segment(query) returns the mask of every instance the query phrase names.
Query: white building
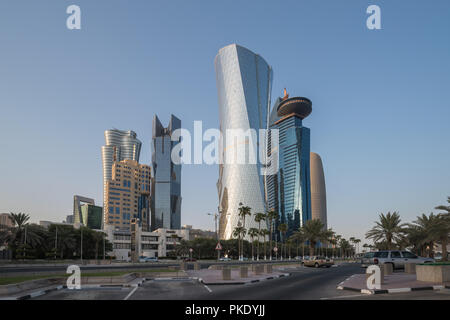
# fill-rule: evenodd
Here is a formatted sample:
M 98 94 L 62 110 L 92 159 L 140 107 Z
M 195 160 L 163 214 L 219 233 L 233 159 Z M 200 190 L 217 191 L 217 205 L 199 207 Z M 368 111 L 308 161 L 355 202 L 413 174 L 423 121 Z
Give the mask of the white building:
M 180 243 L 181 240 L 189 240 L 189 230 L 180 230 L 158 229 L 152 232 L 143 232 L 139 227 L 136 236 L 136 248 L 138 248 L 138 256 L 153 257 L 166 257 L 168 252 L 173 251 L 174 246 Z M 113 252 L 109 255 L 115 256 L 116 260 L 125 261 L 131 261 L 131 231 L 120 231 L 113 226 L 107 225 L 105 231 L 107 234 L 107 238 L 113 245 Z

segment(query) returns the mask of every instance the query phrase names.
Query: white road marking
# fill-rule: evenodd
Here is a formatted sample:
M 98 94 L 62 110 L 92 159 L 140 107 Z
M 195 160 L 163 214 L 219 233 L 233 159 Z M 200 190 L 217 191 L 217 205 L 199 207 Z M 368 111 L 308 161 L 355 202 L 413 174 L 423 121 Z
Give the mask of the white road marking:
M 210 292 L 212 292 L 212 290 L 206 285 L 203 286 Z
M 134 293 L 139 287 L 137 285 L 124 299 L 124 300 L 128 300 Z

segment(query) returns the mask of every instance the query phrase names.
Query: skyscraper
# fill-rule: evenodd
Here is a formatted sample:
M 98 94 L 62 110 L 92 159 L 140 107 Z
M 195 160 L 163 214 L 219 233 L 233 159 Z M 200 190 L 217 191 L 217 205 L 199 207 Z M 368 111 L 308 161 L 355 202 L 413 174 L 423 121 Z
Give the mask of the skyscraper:
M 181 140 L 172 141 L 171 138 L 174 131 L 181 128 L 181 120 L 171 114 L 170 121 L 168 127 L 164 128 L 157 116 L 155 115 L 153 120 L 152 149 L 152 160 L 153 172 L 151 206 L 151 229 L 155 230 L 159 228 L 174 229 L 181 229 L 181 165 L 173 163 L 171 158 L 172 148 Z
M 234 228 L 239 224 L 238 208 L 240 203 L 251 208 L 252 213 L 266 212 L 265 199 L 264 176 L 260 173 L 261 166 L 259 162 L 252 164 L 229 163 L 225 156 L 225 150 L 248 144 L 248 140 L 240 141 L 226 141 L 226 133 L 227 129 L 240 129 L 246 131 L 250 129 L 268 129 L 268 116 L 270 109 L 270 96 L 272 80 L 272 69 L 262 57 L 243 47 L 235 44 L 231 44 L 219 50 L 215 60 L 216 78 L 218 93 L 220 128 L 224 138 L 221 158 L 224 163 L 219 165 L 219 178 L 217 184 L 219 199 L 219 209 L 220 213 L 219 226 L 219 235 L 221 239 L 231 239 Z M 253 219 L 246 219 L 246 228 L 257 227 Z
M 143 231 L 149 231 L 150 215 L 150 199 L 151 177 L 151 166 L 140 164 L 134 160 L 114 161 L 112 168 L 112 178 L 106 182 L 106 198 L 104 210 L 105 214 L 105 224 L 112 225 L 121 230 L 130 231 L 131 219 L 138 218 Z
M 311 219 L 310 169 L 310 129 L 303 126 L 302 121 L 305 118 L 311 113 L 312 109 L 310 100 L 306 98 L 300 97 L 289 98 L 285 90 L 285 97 L 277 99 L 272 111 L 270 119 L 270 124 L 271 128 L 279 130 L 279 171 L 274 175 L 267 177 L 267 185 L 268 207 L 275 210 L 279 214 L 279 218 L 277 222 L 274 230 L 277 230 L 279 224 L 287 224 L 288 228 L 286 236 L 289 237 L 292 232 L 298 229 L 306 221 Z
M 326 191 L 324 173 L 323 166 L 321 158 L 317 153 L 311 152 L 310 155 L 311 177 L 311 203 L 312 219 L 319 219 L 324 225 L 327 229 L 327 214 L 326 195 Z
M 127 159 L 139 162 L 140 151 L 142 143 L 137 138 L 135 131 L 124 131 L 116 129 L 112 129 L 104 132 L 106 145 L 102 147 L 103 176 L 104 197 L 103 195 L 104 203 L 104 208 L 106 208 L 105 204 L 106 200 L 106 182 L 112 179 L 112 166 L 114 161 L 119 161 Z
M 83 221 L 83 217 L 81 212 L 81 208 L 82 204 L 80 203 L 95 205 L 95 203 L 94 199 L 89 198 L 77 195 L 74 195 L 73 215 L 73 222 L 76 223 L 86 223 L 84 222 Z

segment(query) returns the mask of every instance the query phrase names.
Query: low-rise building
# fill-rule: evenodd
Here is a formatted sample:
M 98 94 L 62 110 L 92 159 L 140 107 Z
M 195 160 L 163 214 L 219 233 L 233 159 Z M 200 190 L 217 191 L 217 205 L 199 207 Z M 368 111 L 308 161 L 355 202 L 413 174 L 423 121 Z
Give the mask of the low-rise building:
M 217 233 L 212 231 L 207 230 L 195 229 L 191 226 L 193 225 L 183 225 L 182 228 L 182 230 L 188 230 L 189 232 L 189 240 L 193 240 L 197 238 L 203 238 L 216 239 L 217 237 Z
M 189 230 L 171 230 L 161 228 L 151 232 L 147 231 L 142 231 L 142 227 L 138 225 L 136 229 L 134 245 L 137 251 L 135 256 L 156 257 L 166 257 L 168 253 L 174 249 L 177 244 L 180 244 L 181 240 L 189 240 Z M 132 251 L 131 253 L 132 243 L 132 232 L 128 230 L 124 230 L 111 225 L 106 225 L 105 230 L 108 240 L 113 244 L 113 252 L 109 254 L 115 257 L 116 260 L 127 261 L 131 261 Z

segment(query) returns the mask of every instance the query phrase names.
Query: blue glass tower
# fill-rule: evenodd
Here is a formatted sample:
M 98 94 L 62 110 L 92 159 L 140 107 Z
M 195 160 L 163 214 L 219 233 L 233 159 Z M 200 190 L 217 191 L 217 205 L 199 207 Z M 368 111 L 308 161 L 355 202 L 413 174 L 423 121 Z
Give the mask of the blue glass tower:
M 277 99 L 271 113 L 270 124 L 270 129 L 279 129 L 279 170 L 277 174 L 268 177 L 267 182 L 267 195 L 268 207 L 275 210 L 279 214 L 279 218 L 275 226 L 277 231 L 279 224 L 287 224 L 288 228 L 286 236 L 288 237 L 301 226 L 306 221 L 311 219 L 311 198 L 310 175 L 310 129 L 303 126 L 302 120 L 308 116 L 312 110 L 312 105 L 309 99 L 301 97 L 288 98 L 286 92 L 284 98 Z M 282 239 L 282 235 L 277 234 L 277 239 Z

